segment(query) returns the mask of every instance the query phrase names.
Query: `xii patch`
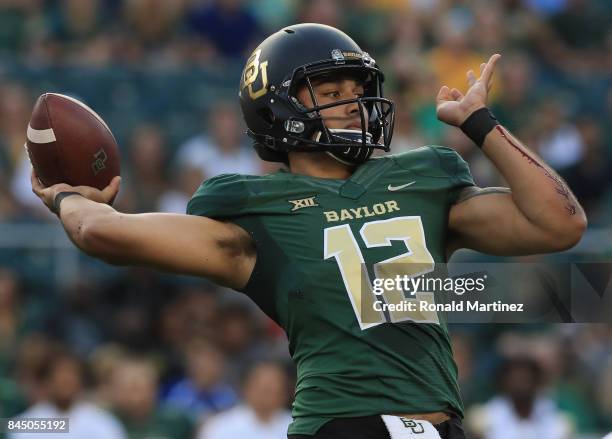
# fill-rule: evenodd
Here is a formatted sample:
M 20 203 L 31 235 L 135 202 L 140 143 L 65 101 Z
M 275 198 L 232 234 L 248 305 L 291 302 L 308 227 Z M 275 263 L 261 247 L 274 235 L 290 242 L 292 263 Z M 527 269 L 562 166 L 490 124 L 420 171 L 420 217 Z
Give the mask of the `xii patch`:
M 287 201 L 293 205 L 291 211 L 292 212 L 303 208 L 320 206 L 319 205 L 315 200 L 316 196 L 306 198 L 293 200 L 289 200 Z

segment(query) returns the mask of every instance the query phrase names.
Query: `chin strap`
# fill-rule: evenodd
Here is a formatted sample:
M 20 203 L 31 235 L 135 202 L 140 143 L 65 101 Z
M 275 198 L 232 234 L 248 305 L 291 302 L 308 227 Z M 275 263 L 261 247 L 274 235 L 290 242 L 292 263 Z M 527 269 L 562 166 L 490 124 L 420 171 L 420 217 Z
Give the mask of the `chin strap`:
M 349 165 L 357 165 L 363 163 L 369 159 L 373 152 L 374 148 L 372 147 L 363 146 L 362 130 L 330 129 L 333 140 L 339 143 L 344 143 L 355 144 L 355 146 L 350 146 L 341 151 L 328 151 L 329 156 L 330 155 L 340 162 Z M 372 144 L 372 140 L 373 138 L 371 133 L 366 133 L 366 144 Z
M 362 145 L 362 130 L 342 129 L 328 129 L 332 136 L 335 140 L 339 140 L 343 143 L 354 143 L 357 145 Z M 372 140 L 373 138 L 372 134 L 368 132 L 366 135 L 366 144 L 372 144 Z

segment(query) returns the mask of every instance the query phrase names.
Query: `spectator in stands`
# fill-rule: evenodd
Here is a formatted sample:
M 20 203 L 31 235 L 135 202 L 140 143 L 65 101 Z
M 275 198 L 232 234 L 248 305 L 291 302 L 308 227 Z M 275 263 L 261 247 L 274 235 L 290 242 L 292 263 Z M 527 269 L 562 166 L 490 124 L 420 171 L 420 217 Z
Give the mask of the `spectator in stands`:
M 559 13 L 563 11 L 567 6 L 568 0 L 526 0 L 522 2 L 536 12 L 544 16 L 554 15 Z
M 156 210 L 158 197 L 168 188 L 167 171 L 167 159 L 168 149 L 164 135 L 156 125 L 150 124 L 141 124 L 135 128 L 130 141 L 130 162 L 128 182 L 129 186 L 129 194 L 124 194 L 125 198 L 124 202 L 132 204 L 134 211 L 139 212 L 148 212 Z
M 0 377 L 9 375 L 18 358 L 17 354 L 21 341 L 27 338 L 26 334 L 42 328 L 43 317 L 39 306 L 29 306 L 24 296 L 24 290 L 21 280 L 14 271 L 0 266 Z
M 15 416 L 27 409 L 25 398 L 15 381 L 7 377 L 0 376 L 0 418 L 10 418 Z
M 0 83 L 0 91 L 2 95 L 0 102 L 0 136 L 1 140 L 0 147 L 9 163 L 9 167 L 10 171 L 15 170 L 24 157 L 25 153 L 23 146 L 25 142 L 25 129 L 28 124 L 33 103 L 33 99 L 28 90 L 24 85 L 14 82 Z
M 505 33 L 509 31 L 504 22 L 504 13 L 503 8 L 499 2 L 485 4 L 483 3 L 475 3 L 473 7 L 474 11 L 474 26 L 471 41 L 471 45 L 477 50 L 482 53 L 493 53 L 500 50 L 505 47 L 505 43 L 508 39 Z
M 585 51 L 589 49 L 600 49 L 610 28 L 610 8 L 605 6 L 605 2 L 601 2 L 585 0 L 566 0 L 566 7 L 561 10 L 550 18 L 550 22 L 554 30 L 561 39 L 563 43 L 574 49 Z
M 206 423 L 198 435 L 198 439 L 233 439 L 238 438 L 261 439 L 285 439 L 287 428 L 292 419 L 290 413 L 286 408 L 288 393 L 288 381 L 286 373 L 279 365 L 272 363 L 262 363 L 256 365 L 248 372 L 243 389 L 244 403 L 228 411 L 214 417 Z
M 177 163 L 178 167 L 197 166 L 202 170 L 205 179 L 224 173 L 257 174 L 259 169 L 256 158 L 252 150 L 245 145 L 244 130 L 241 123 L 238 108 L 228 102 L 217 102 L 212 105 L 207 127 L 210 134 L 203 133 L 189 140 L 181 146 L 177 154 Z
M 155 319 L 170 289 L 169 287 L 157 273 L 147 269 L 136 267 L 130 267 L 104 284 L 103 300 L 99 305 L 104 311 L 106 318 L 104 322 L 106 331 L 110 339 L 124 345 L 129 349 L 144 352 L 158 346 L 158 341 L 153 335 L 155 331 Z
M 18 83 L 7 83 L 2 86 L 0 90 L 2 97 L 0 101 L 0 149 L 4 150 L 2 154 L 8 159 L 8 164 L 9 175 L 0 178 L 1 181 L 10 179 L 12 197 L 17 203 L 15 214 L 21 211 L 26 211 L 36 216 L 49 219 L 53 216 L 40 209 L 37 205 L 28 184 L 31 167 L 27 154 L 23 146 L 26 139 L 26 132 L 33 104 L 33 100 L 25 86 Z
M 296 22 L 295 15 L 295 9 L 299 6 L 295 0 L 257 0 L 247 2 L 249 8 L 260 24 L 265 34 L 271 33 L 276 31 L 284 26 L 288 23 Z
M 500 81 L 503 91 L 492 105 L 492 110 L 498 119 L 504 121 L 504 125 L 510 130 L 523 138 L 521 131 L 527 127 L 532 116 L 531 112 L 525 110 L 525 108 L 530 108 L 536 104 L 537 94 L 537 90 L 534 86 L 535 74 L 534 65 L 530 58 L 523 53 L 519 52 L 512 52 L 504 54 L 505 62 L 500 65 L 500 72 L 502 80 Z
M 340 20 L 343 15 L 341 11 L 340 6 L 337 0 L 313 0 L 300 3 L 301 9 L 298 13 L 298 22 L 308 22 L 324 24 L 334 27 L 341 27 Z
M 50 15 L 51 27 L 51 37 L 58 43 L 64 44 L 66 48 L 73 48 L 73 44 L 86 41 L 96 36 L 108 23 L 104 23 L 107 18 L 103 4 L 98 0 L 64 0 L 59 2 L 59 8 L 53 9 Z
M 568 419 L 559 411 L 554 402 L 543 394 L 544 375 L 541 366 L 534 359 L 527 357 L 518 357 L 506 360 L 499 372 L 498 380 L 500 394 L 481 407 L 474 407 L 467 416 L 466 423 L 476 437 L 484 439 L 568 439 L 572 431 L 572 427 Z
M 602 363 L 599 374 L 600 374 L 599 379 L 595 382 L 597 403 L 599 407 L 602 424 L 606 429 L 607 431 L 612 430 L 612 392 L 608 389 L 612 389 L 612 355 L 609 355 Z M 609 339 L 607 339 L 609 347 Z
M 254 48 L 254 44 L 261 36 L 260 26 L 255 17 L 244 5 L 242 0 L 213 0 L 204 6 L 191 10 L 186 17 L 187 24 L 194 33 L 201 38 L 203 43 L 209 45 L 220 58 L 230 59 L 234 58 L 241 59 L 248 55 L 248 51 Z
M 440 16 L 433 28 L 437 45 L 426 55 L 426 59 L 430 64 L 437 81 L 437 86 L 444 84 L 449 87 L 465 91 L 465 71 L 472 69 L 477 72 L 483 57 L 471 47 L 469 37 L 474 25 L 474 19 L 471 12 L 458 7 L 451 10 L 446 14 Z
M 56 348 L 56 344 L 46 336 L 36 332 L 32 332 L 24 336 L 19 344 L 15 353 L 15 366 L 13 369 L 13 374 L 29 405 L 34 405 L 44 400 L 46 396 L 44 390 L 39 384 L 38 376 L 40 371 L 44 366 L 50 356 L 51 351 Z
M 221 351 L 210 342 L 203 340 L 193 340 L 185 351 L 186 376 L 169 390 L 166 399 L 168 405 L 184 410 L 195 420 L 201 420 L 211 415 L 229 408 L 233 406 L 238 402 L 238 398 L 234 390 L 224 381 L 225 363 L 225 358 Z
M 466 407 L 478 401 L 482 391 L 483 382 L 478 375 L 477 364 L 475 364 L 474 341 L 467 333 L 459 331 L 454 331 L 451 335 L 454 359 L 458 370 L 458 381 L 460 386 L 462 399 Z
M 229 383 L 238 388 L 242 379 L 246 365 L 252 364 L 266 355 L 265 347 L 261 340 L 262 326 L 261 321 L 256 318 L 264 315 L 257 309 L 253 309 L 252 304 L 237 301 L 223 305 L 220 310 L 218 320 L 218 327 L 216 338 L 227 360 L 226 377 Z
M 567 343 L 563 347 L 563 351 L 574 355 L 580 359 L 579 363 L 571 368 L 572 374 L 563 381 L 580 389 L 588 389 L 589 401 L 594 408 L 590 414 L 599 417 L 600 432 L 607 431 L 612 431 L 612 384 L 612 324 L 594 324 L 592 325 L 577 325 L 568 341 L 571 343 L 572 349 L 567 350 Z M 599 277 L 600 291 L 604 291 L 608 285 L 610 272 L 608 268 L 604 268 L 596 277 L 591 274 L 591 279 Z
M 532 124 L 537 127 L 539 134 L 538 151 L 546 161 L 551 166 L 560 171 L 578 163 L 582 159 L 584 152 L 584 143 L 580 132 L 577 127 L 570 118 L 569 109 L 569 103 L 565 101 L 559 96 L 549 96 L 537 106 L 532 120 Z
M 391 19 L 387 31 L 389 35 L 385 39 L 387 43 L 385 50 L 389 50 L 388 61 L 391 65 L 399 93 L 411 88 L 414 83 L 422 78 L 424 73 L 431 77 L 431 73 L 426 71 L 427 67 L 421 61 L 423 56 L 422 51 L 425 35 L 425 31 L 417 16 L 409 12 L 397 12 Z M 396 111 L 404 106 L 402 101 L 397 103 Z
M 125 358 L 114 363 L 110 385 L 111 405 L 125 428 L 130 438 L 143 438 L 162 437 L 168 439 L 191 439 L 193 435 L 193 424 L 190 418 L 181 412 L 157 404 L 158 378 L 158 373 L 151 362 L 143 359 L 133 358 Z
M 194 285 L 181 287 L 177 293 L 175 298 L 164 305 L 161 311 L 159 322 L 160 340 L 166 349 L 185 351 L 192 340 L 212 338 L 219 332 L 217 322 L 219 316 L 218 295 L 219 291 L 212 285 Z
M 606 90 L 604 101 L 602 106 L 604 115 L 602 126 L 607 127 L 612 126 L 612 86 L 609 86 L 607 92 Z M 604 133 L 604 144 L 608 145 L 612 145 L 612 134 L 611 130 L 607 129 Z M 612 148 L 608 148 L 607 154 L 612 155 Z M 611 36 L 610 41 L 612 47 L 612 38 Z
M 45 5 L 43 0 L 26 0 L 20 1 L 16 0 L 10 1 L 4 1 L 0 2 L 1 11 L 0 16 L 0 52 L 15 55 L 27 48 L 35 34 L 44 32 L 44 27 L 39 25 L 43 18 L 42 18 Z
M 213 339 L 218 332 L 217 319 L 219 315 L 218 311 L 219 291 L 210 284 L 198 285 L 177 286 L 176 295 L 165 303 L 160 310 L 157 325 L 157 332 L 159 336 L 159 341 L 156 346 L 158 353 L 164 358 L 163 379 L 160 395 L 165 400 L 168 393 L 176 383 L 184 378 L 184 354 L 193 340 L 204 339 Z
M 201 167 L 192 165 L 188 163 L 182 163 L 174 167 L 174 178 L 170 178 L 172 187 L 160 195 L 158 202 L 158 210 L 163 212 L 178 213 L 182 214 L 186 212 L 187 205 L 192 195 L 204 179 L 203 171 Z
M 20 338 L 27 329 L 24 324 L 25 314 L 21 304 L 20 296 L 21 288 L 14 272 L 0 266 L 0 418 L 14 416 L 26 408 L 24 397 L 16 382 L 9 378 L 12 374 L 12 367 L 15 360 L 14 356 Z
M 54 350 L 42 365 L 38 373 L 38 383 L 45 395 L 44 400 L 33 405 L 19 416 L 30 418 L 69 417 L 69 423 L 70 435 L 74 437 L 86 437 L 90 439 L 122 439 L 126 437 L 122 427 L 114 416 L 83 399 L 83 381 L 84 367 L 80 360 L 65 350 Z M 57 437 L 57 433 L 24 433 L 22 434 L 8 434 L 9 439 L 34 439 L 53 438 Z
M 562 175 L 571 186 L 584 207 L 586 213 L 593 219 L 600 218 L 597 214 L 603 197 L 612 185 L 612 175 L 610 171 L 612 165 L 611 154 L 607 153 L 601 129 L 597 122 L 590 117 L 578 121 L 577 127 L 584 143 L 584 155 L 582 160 L 564 170 Z M 602 221 L 608 223 L 605 219 L 601 217 Z
M 44 328 L 46 333 L 62 340 L 71 347 L 72 352 L 83 358 L 87 357 L 103 339 L 103 334 L 100 323 L 104 321 L 108 316 L 104 314 L 98 302 L 99 293 L 99 283 L 84 275 L 83 277 L 66 286 L 62 293 L 62 300 L 55 304 L 52 311 L 48 309 L 45 314 L 46 319 Z
M 92 402 L 102 408 L 111 410 L 112 406 L 113 392 L 112 382 L 114 373 L 117 365 L 122 363 L 128 356 L 128 351 L 121 345 L 117 343 L 105 343 L 99 345 L 96 350 L 89 355 L 88 360 L 88 365 L 91 375 L 93 383 L 93 387 L 90 393 Z
M 395 97 L 397 109 L 396 115 L 397 125 L 394 131 L 392 148 L 394 152 L 400 153 L 423 144 L 435 143 L 441 140 L 446 130 L 443 124 L 437 123 L 435 108 L 432 103 L 426 100 L 425 95 L 430 93 L 435 86 L 435 82 L 430 73 L 424 72 L 417 77 L 412 78 L 411 82 L 407 84 L 403 91 Z
M 171 65 L 174 66 L 181 57 L 181 45 L 179 39 L 187 1 L 149 0 L 128 0 L 121 2 L 122 25 L 122 36 L 116 55 L 130 63 L 136 63 L 147 61 L 147 66 L 154 66 L 164 69 Z
M 10 270 L 0 267 L 0 376 L 7 376 L 10 364 L 13 360 L 12 355 L 15 350 L 19 333 L 22 329 L 23 320 L 24 316 L 20 301 L 20 288 L 15 273 Z

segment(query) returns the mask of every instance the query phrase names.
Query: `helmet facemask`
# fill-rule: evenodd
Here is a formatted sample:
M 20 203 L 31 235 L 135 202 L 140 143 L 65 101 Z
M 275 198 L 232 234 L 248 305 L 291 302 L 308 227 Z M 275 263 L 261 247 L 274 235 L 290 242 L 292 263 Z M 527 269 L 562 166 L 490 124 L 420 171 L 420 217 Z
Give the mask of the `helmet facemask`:
M 375 68 L 367 68 L 360 64 L 352 66 L 343 65 L 324 68 L 314 68 L 309 73 L 307 65 L 302 72 L 294 72 L 293 79 L 289 82 L 287 94 L 300 117 L 293 117 L 285 123 L 289 138 L 295 142 L 289 150 L 310 151 L 324 151 L 337 160 L 347 165 L 355 165 L 365 162 L 372 154 L 375 149 L 389 151 L 393 125 L 394 106 L 391 101 L 382 97 L 382 74 Z M 320 105 L 317 100 L 315 90 L 318 83 L 335 81 L 340 78 L 355 79 L 363 84 L 364 92 L 363 96 Z M 325 117 L 320 113 L 328 108 L 357 104 L 361 129 L 329 128 L 325 122 Z M 306 87 L 313 104 L 309 108 L 297 100 L 296 93 L 301 87 Z

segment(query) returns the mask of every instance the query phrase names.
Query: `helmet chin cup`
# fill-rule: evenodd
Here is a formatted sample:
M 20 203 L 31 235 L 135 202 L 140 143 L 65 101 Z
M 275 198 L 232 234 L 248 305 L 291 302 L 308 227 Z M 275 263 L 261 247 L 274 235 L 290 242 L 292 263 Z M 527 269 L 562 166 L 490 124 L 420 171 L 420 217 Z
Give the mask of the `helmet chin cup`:
M 366 144 L 373 144 L 373 137 L 371 133 L 367 132 L 365 134 L 365 139 L 361 130 L 345 129 L 329 129 L 334 143 L 354 143 L 359 145 L 363 145 L 364 139 Z
M 372 133 L 365 132 L 365 139 L 361 130 L 343 129 L 328 129 L 332 143 L 337 144 L 336 148 L 330 148 L 324 152 L 343 164 L 351 166 L 358 165 L 368 160 L 372 154 L 376 146 L 372 142 Z M 318 132 L 313 140 L 319 140 L 322 133 Z

